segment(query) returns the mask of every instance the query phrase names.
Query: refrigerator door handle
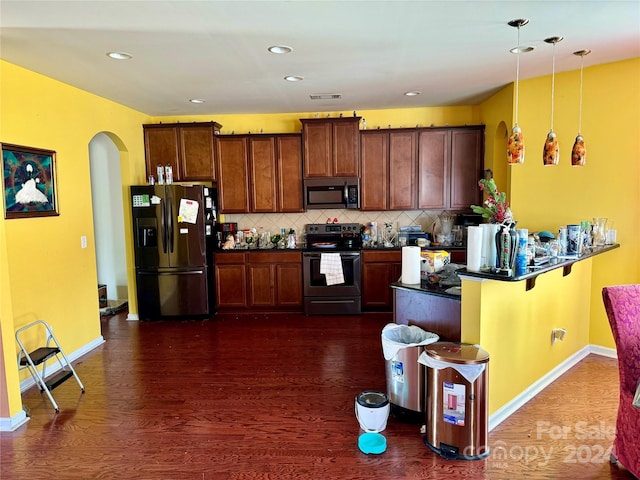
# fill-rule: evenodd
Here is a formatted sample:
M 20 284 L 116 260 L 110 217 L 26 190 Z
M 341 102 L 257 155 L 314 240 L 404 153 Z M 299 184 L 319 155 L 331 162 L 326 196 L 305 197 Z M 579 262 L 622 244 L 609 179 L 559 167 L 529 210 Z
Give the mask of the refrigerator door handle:
M 169 242 L 169 250 L 172 254 L 174 250 L 174 225 L 173 206 L 173 202 L 169 202 L 168 207 L 169 207 L 168 222 L 169 226 L 168 228 L 169 232 L 168 236 Z
M 162 202 L 161 214 L 162 244 L 163 249 L 163 253 L 167 253 L 167 244 L 168 240 L 167 236 L 166 213 L 166 211 L 165 202 Z

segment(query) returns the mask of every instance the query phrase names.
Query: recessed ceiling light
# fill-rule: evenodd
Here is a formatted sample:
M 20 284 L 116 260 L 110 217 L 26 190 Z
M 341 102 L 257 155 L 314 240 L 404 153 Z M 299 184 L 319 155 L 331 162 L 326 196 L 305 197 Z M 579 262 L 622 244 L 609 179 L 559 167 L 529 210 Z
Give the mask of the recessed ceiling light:
M 133 55 L 130 54 L 125 52 L 117 52 L 113 51 L 115 52 L 108 52 L 107 55 L 109 57 L 116 60 L 127 60 L 133 58 Z
M 343 98 L 341 94 L 311 94 L 310 97 L 313 100 L 324 100 L 339 99 Z
M 421 94 L 421 92 L 419 91 L 409 91 L 404 93 L 405 96 L 417 96 Z
M 279 54 L 289 53 L 293 50 L 291 47 L 283 45 L 275 45 L 268 48 L 268 51 L 272 53 Z
M 206 100 L 202 99 L 195 98 L 188 100 L 192 103 L 197 104 L 202 104 L 206 102 Z
M 294 82 L 301 81 L 305 78 L 301 76 L 288 75 L 290 76 L 286 76 L 283 78 L 287 81 Z
M 532 51 L 536 48 L 533 46 L 519 46 L 511 49 L 510 48 L 510 52 L 515 54 L 522 53 L 527 53 Z

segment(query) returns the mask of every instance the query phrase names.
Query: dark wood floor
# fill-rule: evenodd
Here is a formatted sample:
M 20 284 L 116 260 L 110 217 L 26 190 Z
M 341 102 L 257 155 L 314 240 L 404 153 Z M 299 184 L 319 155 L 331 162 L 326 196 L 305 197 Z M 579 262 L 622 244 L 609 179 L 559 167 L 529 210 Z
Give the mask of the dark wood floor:
M 366 389 L 385 390 L 384 361 L 381 352 L 380 331 L 390 317 L 382 315 L 362 317 L 306 317 L 299 315 L 219 316 L 207 321 L 171 322 L 127 322 L 126 313 L 101 318 L 106 343 L 74 363 L 87 391 L 83 396 L 72 380 L 53 391 L 61 410 L 57 415 L 36 388 L 22 395 L 32 419 L 16 431 L 0 434 L 0 479 L 26 479 L 370 479 L 529 479 L 585 478 L 594 479 L 628 479 L 632 477 L 608 462 L 617 408 L 618 377 L 615 360 L 591 355 L 490 433 L 491 454 L 486 460 L 450 461 L 437 456 L 424 445 L 418 427 L 390 419 L 386 431 L 388 450 L 380 456 L 366 456 L 357 449 L 359 426 L 354 416 L 354 396 Z

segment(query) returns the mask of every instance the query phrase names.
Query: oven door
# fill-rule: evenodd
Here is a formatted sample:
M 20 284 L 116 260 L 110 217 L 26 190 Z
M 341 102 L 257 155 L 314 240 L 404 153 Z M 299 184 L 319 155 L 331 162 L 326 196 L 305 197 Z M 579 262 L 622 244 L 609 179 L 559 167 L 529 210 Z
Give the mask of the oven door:
M 340 297 L 344 296 L 353 297 L 361 295 L 361 268 L 360 251 L 349 252 L 343 251 L 340 254 L 344 279 L 344 283 L 335 285 L 327 286 L 325 275 L 320 272 L 321 256 L 322 252 L 303 252 L 303 258 L 304 286 L 304 297 Z

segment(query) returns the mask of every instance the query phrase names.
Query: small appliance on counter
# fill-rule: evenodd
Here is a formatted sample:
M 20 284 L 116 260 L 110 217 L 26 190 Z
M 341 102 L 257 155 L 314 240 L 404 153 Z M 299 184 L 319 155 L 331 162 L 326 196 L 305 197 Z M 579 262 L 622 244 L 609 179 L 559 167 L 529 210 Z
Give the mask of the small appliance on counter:
M 403 246 L 428 246 L 432 240 L 432 238 L 430 234 L 423 231 L 419 225 L 400 226 L 400 232 L 398 236 L 400 245 Z

